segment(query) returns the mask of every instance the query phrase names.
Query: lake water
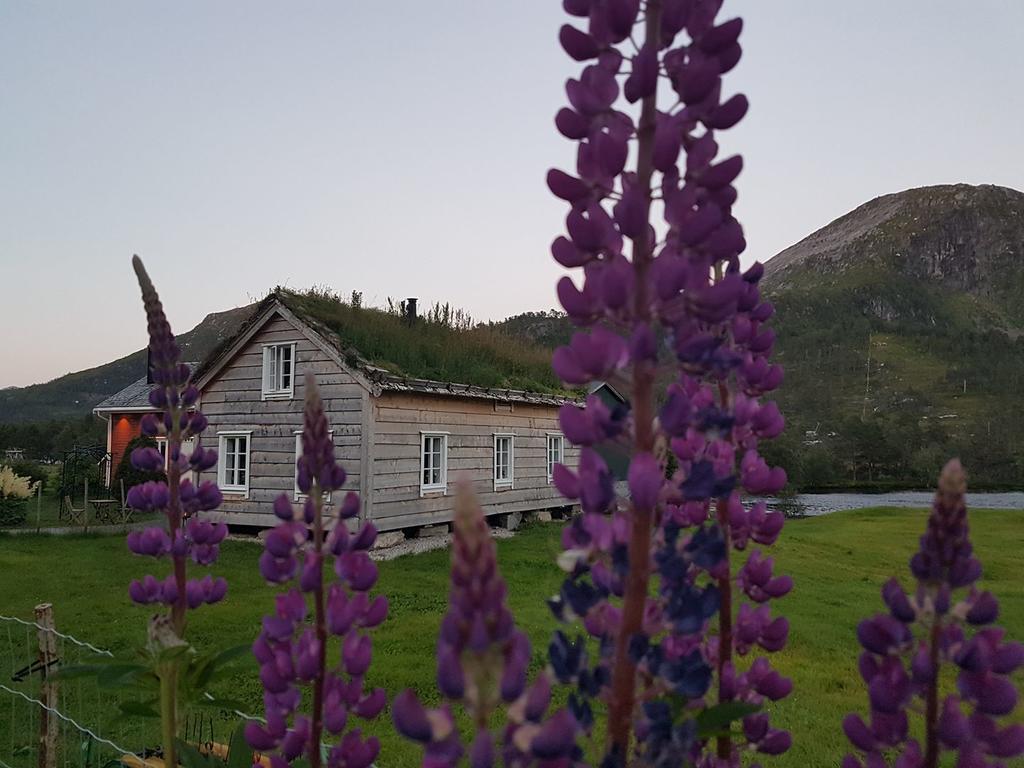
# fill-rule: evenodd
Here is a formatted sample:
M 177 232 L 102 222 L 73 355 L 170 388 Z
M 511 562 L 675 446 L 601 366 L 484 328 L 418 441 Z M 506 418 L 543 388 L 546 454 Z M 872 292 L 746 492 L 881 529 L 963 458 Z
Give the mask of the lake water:
M 883 506 L 921 508 L 930 508 L 935 493 L 906 491 L 874 494 L 856 493 L 844 493 L 798 494 L 796 499 L 803 508 L 803 512 L 811 517 L 844 510 Z M 969 493 L 967 495 L 968 508 L 1005 509 L 1024 509 L 1024 492 Z

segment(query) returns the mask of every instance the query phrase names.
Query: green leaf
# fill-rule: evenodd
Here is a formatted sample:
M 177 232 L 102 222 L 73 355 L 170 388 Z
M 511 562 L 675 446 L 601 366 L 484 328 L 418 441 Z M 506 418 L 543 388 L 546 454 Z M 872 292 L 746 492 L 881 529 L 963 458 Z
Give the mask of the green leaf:
M 733 722 L 756 712 L 760 710 L 762 706 L 740 701 L 729 701 L 705 709 L 696 716 L 697 729 L 699 738 L 707 738 L 723 734 L 728 732 Z
M 152 718 L 159 718 L 160 714 L 155 707 L 156 699 L 148 701 L 130 701 L 120 702 L 118 706 L 122 713 L 129 716 Z
M 63 666 L 52 673 L 53 678 L 60 680 L 66 680 L 79 678 L 92 677 L 99 675 L 101 671 L 107 668 L 109 664 L 80 664 L 74 665 Z
M 179 661 L 183 657 L 193 652 L 193 648 L 186 643 L 180 645 L 176 645 L 162 649 L 156 656 L 156 661 L 160 664 L 175 661 Z
M 190 675 L 193 680 L 193 685 L 198 689 L 205 689 L 209 683 L 218 678 L 223 672 L 225 667 L 233 661 L 237 659 L 251 654 L 251 645 L 236 645 L 223 650 L 211 657 L 207 656 L 200 660 L 194 667 L 194 672 L 190 669 Z
M 253 761 L 253 753 L 246 740 L 244 734 L 245 722 L 241 721 L 233 733 L 229 742 L 229 747 L 228 758 L 226 768 L 251 768 Z
M 178 754 L 178 760 L 181 766 L 185 768 L 212 768 L 217 765 L 213 758 L 203 755 L 194 747 L 180 740 L 176 740 L 176 747 Z
M 151 671 L 143 665 L 122 663 L 120 664 L 107 666 L 99 670 L 97 674 L 97 685 L 102 688 L 114 688 L 121 687 L 130 682 L 134 683 L 143 678 Z

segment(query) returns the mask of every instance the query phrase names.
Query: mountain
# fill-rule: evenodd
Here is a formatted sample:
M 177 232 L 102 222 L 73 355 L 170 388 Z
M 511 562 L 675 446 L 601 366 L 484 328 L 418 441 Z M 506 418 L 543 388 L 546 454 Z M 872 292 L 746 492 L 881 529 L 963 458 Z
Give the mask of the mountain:
M 117 360 L 86 370 L 68 374 L 45 383 L 25 387 L 0 389 L 0 424 L 39 422 L 78 417 L 89 413 L 98 402 L 146 374 L 146 350 L 140 350 Z M 192 361 L 199 360 L 235 331 L 249 315 L 255 304 L 210 314 L 192 330 L 177 337 L 184 359 Z
M 971 472 L 974 487 L 1020 486 L 1024 480 L 1024 342 L 1024 193 L 996 186 L 949 185 L 920 188 L 879 197 L 846 214 L 768 260 L 761 288 L 775 304 L 776 359 L 786 367 L 786 381 L 775 395 L 789 424 L 783 437 L 766 448 L 770 458 L 786 467 L 797 487 L 814 488 L 873 485 L 932 486 L 944 459 L 959 454 Z M 573 329 L 558 313 L 525 313 L 494 325 L 501 330 L 554 344 L 565 343 Z
M 541 346 L 553 349 L 568 343 L 574 330 L 573 326 L 563 312 L 553 309 L 546 312 L 526 312 L 495 322 L 488 323 L 488 326 L 497 331 L 514 337 L 524 339 Z
M 787 379 L 777 396 L 791 426 L 781 445 L 804 480 L 814 485 L 869 481 L 929 483 L 947 456 L 961 455 L 977 482 L 994 486 L 1020 484 L 1024 467 L 1024 408 L 1019 399 L 1024 373 L 1024 193 L 997 186 L 946 185 L 914 189 L 873 199 L 768 260 L 762 289 L 776 304 L 777 359 L 786 367 Z
M 1024 321 L 1024 273 L 1019 260 L 1024 251 L 1024 193 L 990 184 L 976 187 L 962 184 L 920 188 L 876 198 L 820 229 L 767 262 L 763 286 L 778 293 L 790 288 L 824 288 L 870 286 L 884 273 L 887 282 L 971 297 L 974 309 L 996 313 L 979 319 L 986 325 L 1001 322 L 1011 332 Z M 902 313 L 898 307 L 885 307 L 880 303 L 873 313 L 895 317 Z

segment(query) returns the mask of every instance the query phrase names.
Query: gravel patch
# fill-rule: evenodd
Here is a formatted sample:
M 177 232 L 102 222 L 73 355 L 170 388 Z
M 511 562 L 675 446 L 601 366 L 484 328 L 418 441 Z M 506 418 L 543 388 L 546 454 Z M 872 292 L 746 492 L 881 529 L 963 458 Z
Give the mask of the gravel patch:
M 388 561 L 407 555 L 412 555 L 435 550 L 449 548 L 453 537 L 451 533 L 443 535 L 422 536 L 418 538 L 407 538 L 395 545 L 371 550 L 369 554 L 372 560 L 379 561 Z M 232 534 L 227 536 L 227 540 L 262 545 L 259 536 Z M 492 528 L 491 533 L 494 539 L 507 539 L 514 537 L 514 532 L 499 528 Z
M 109 535 L 120 535 L 135 530 L 140 530 L 153 525 L 154 521 L 148 522 L 135 522 L 126 524 L 106 525 L 90 525 L 87 530 L 80 526 L 40 527 L 0 528 L 0 535 L 20 535 L 37 534 L 60 536 L 86 534 Z
M 407 555 L 412 555 L 435 550 L 448 548 L 453 538 L 452 533 L 441 536 L 434 536 L 406 539 L 397 545 L 370 551 L 370 558 L 376 561 L 388 561 Z M 492 538 L 505 539 L 514 537 L 514 532 L 499 528 L 491 528 Z

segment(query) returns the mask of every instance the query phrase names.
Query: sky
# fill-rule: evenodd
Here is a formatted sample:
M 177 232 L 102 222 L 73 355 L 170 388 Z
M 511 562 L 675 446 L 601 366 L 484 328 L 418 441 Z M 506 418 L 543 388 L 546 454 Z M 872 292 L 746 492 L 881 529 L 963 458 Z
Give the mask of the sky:
M 547 168 L 574 166 L 573 145 L 555 132 L 552 116 L 564 102 L 564 81 L 580 70 L 557 45 L 557 30 L 566 19 L 557 0 L 468 0 L 280 3 L 261 0 L 57 3 L 0 1 L 0 387 L 34 383 L 110 361 L 145 346 L 145 322 L 129 260 L 142 255 L 177 331 L 187 331 L 210 312 L 248 304 L 276 285 L 361 290 L 368 305 L 410 296 L 462 306 L 478 321 L 555 307 L 554 285 L 560 273 L 547 248 L 564 227 L 565 206 L 545 189 Z M 744 15 L 744 60 L 726 79 L 726 92 L 746 92 L 752 108 L 741 126 L 722 135 L 723 153 L 745 155 L 737 213 L 749 240 L 746 263 L 767 258 L 858 205 L 882 194 L 935 183 L 993 183 L 1024 190 L 1024 45 L 1024 2 L 1014 0 L 863 0 L 857 3 L 805 0 L 727 0 L 723 16 Z

